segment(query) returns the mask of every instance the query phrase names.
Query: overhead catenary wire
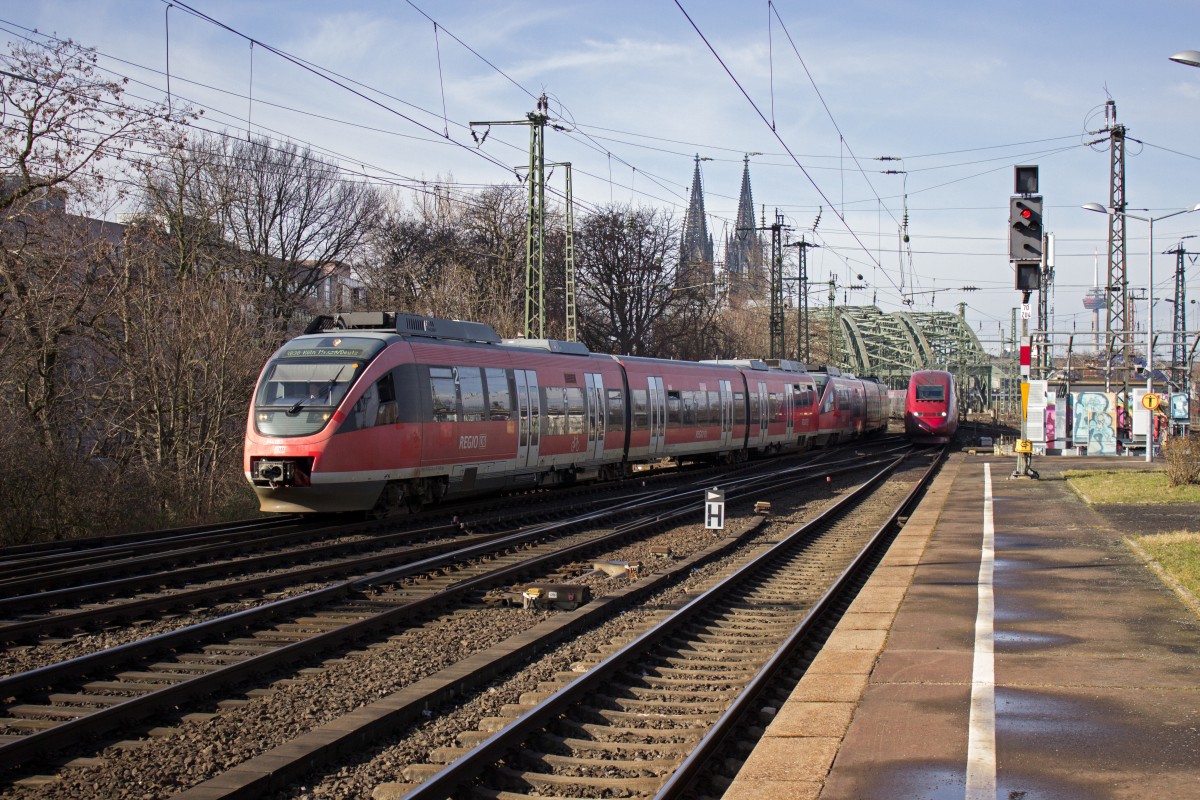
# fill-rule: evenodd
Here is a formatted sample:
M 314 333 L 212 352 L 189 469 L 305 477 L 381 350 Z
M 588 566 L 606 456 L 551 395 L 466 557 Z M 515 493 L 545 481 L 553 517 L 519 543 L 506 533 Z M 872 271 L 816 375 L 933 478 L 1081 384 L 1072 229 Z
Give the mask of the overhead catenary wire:
M 306 111 L 285 105 L 274 103 L 273 106 L 279 108 L 290 111 L 292 113 L 303 114 L 312 118 L 329 120 L 338 124 L 354 126 L 360 129 L 378 132 L 391 136 L 395 136 L 407 138 L 411 138 L 418 141 L 436 141 L 433 139 L 425 139 L 424 137 L 401 133 L 394 130 L 386 130 L 356 122 L 337 118 L 328 115 L 320 114 L 310 111 Z M 650 141 L 675 141 L 663 137 L 642 135 L 619 131 L 615 131 L 625 135 L 641 138 Z M 740 152 L 739 148 L 723 148 L 717 145 L 706 144 L 702 143 L 685 143 L 683 144 L 698 145 L 706 149 L 719 150 L 726 150 L 730 152 Z M 672 198 L 655 198 L 651 198 L 665 203 L 669 206 L 678 209 L 681 207 L 681 203 Z M 578 129 L 581 134 L 585 133 L 584 128 L 589 128 L 593 130 L 607 130 L 614 131 L 616 129 L 606 128 L 599 126 L 592 126 L 576 125 L 576 129 Z M 200 82 L 190 81 L 196 85 L 201 86 L 219 91 L 225 91 L 232 96 L 238 93 L 221 90 Z M 602 152 L 609 161 L 614 157 L 610 148 L 602 148 Z M 628 146 L 648 147 L 647 146 L 636 142 L 622 141 L 618 143 Z M 1008 145 L 988 145 L 977 149 L 983 150 L 1008 147 Z M 352 157 L 335 154 L 339 157 L 351 161 L 359 161 L 360 159 L 356 157 Z M 643 176 L 651 176 L 650 172 L 644 169 L 631 166 L 631 169 L 637 169 L 643 173 Z M 663 185 L 664 180 L 659 176 L 654 176 L 654 182 L 659 185 Z M 587 200 L 582 196 L 578 197 L 581 207 L 586 207 Z M 922 158 L 931 154 L 917 154 L 906 157 L 911 158 Z M 578 168 L 581 175 L 588 175 L 588 171 L 581 166 Z M 919 169 L 931 169 L 944 168 L 940 165 L 936 165 L 932 167 L 923 167 Z M 645 189 L 637 190 L 635 186 L 635 193 L 646 195 Z M 732 200 L 732 196 L 717 193 L 717 196 L 726 198 Z M 267 104 L 267 100 L 259 99 L 257 104 L 262 105 Z M 961 149 L 948 152 L 969 152 L 969 149 Z M 439 24 L 441 31 L 449 33 L 444 26 Z M 690 158 L 690 153 L 680 153 L 681 156 Z M 808 165 L 811 168 L 820 169 L 824 169 L 824 167 Z M 823 157 L 822 156 L 805 156 L 806 159 Z M 615 185 L 619 185 L 619 182 L 610 183 L 610 190 Z M 681 190 L 685 188 L 683 184 L 675 183 Z M 593 134 L 587 134 L 594 139 L 603 137 L 597 137 Z M 141 65 L 132 65 L 142 69 L 147 69 Z M 627 160 L 621 159 L 624 164 L 631 164 Z M 131 63 L 120 59 L 114 59 L 126 63 Z M 280 135 L 287 135 L 277 131 L 275 132 Z M 484 59 L 485 62 L 494 67 L 491 63 Z M 787 208 L 786 205 L 781 204 L 781 208 Z M 917 189 L 913 193 L 925 190 Z M 862 202 L 852 200 L 849 203 Z M 333 152 L 323 148 L 317 149 L 323 149 L 327 152 Z M 602 182 L 606 180 L 605 178 L 599 178 Z M 759 162 L 769 165 L 769 162 L 763 162 Z M 1070 137 L 1055 137 L 1058 138 L 1072 138 Z M 106 57 L 111 59 L 115 57 L 110 56 Z M 473 49 L 471 52 L 478 54 Z M 449 34 L 453 37 L 453 33 Z M 506 78 L 510 79 L 506 74 Z M 456 41 L 461 41 L 456 38 Z M 966 180 L 966 178 L 959 180 Z
M 304 60 L 242 32 L 188 5 L 180 0 L 162 0 L 162 2 L 169 2 L 192 15 L 252 43 L 342 89 L 385 111 L 437 136 L 436 130 L 355 88 L 347 80 L 333 72 L 316 66 Z M 474 153 L 507 171 L 512 171 L 510 167 L 472 147 L 452 139 L 448 140 L 467 152 Z
M 165 3 L 173 3 L 185 11 L 233 34 L 253 42 L 286 60 L 354 94 L 359 97 L 436 135 L 436 131 L 411 117 L 396 110 L 353 88 L 353 84 L 388 97 L 392 96 L 369 87 L 343 75 L 319 66 L 265 43 L 189 6 L 180 0 L 161 0 Z M 489 161 L 507 171 L 512 171 L 519 181 L 520 176 L 515 169 L 486 155 L 480 150 L 469 146 L 450 137 L 444 138 L 465 150 L 482 155 Z M 411 3 L 412 7 L 432 22 L 437 21 Z M 481 56 L 479 57 L 499 72 L 505 74 Z M 619 159 L 630 167 L 634 165 Z M 468 48 L 471 52 L 478 56 L 475 50 Z M 504 75 L 511 81 L 511 77 Z M 456 41 L 462 41 L 454 37 Z
M 859 243 L 862 251 L 871 259 L 871 263 L 880 269 L 895 287 L 895 282 L 889 274 L 861 241 L 843 216 L 834 206 L 824 191 L 800 162 L 778 131 L 772 129 L 772 134 L 789 155 L 808 181 L 828 205 L 844 226 Z M 714 47 L 684 8 L 680 0 L 674 0 L 676 5 L 741 93 L 762 121 L 770 127 L 770 122 Z
M 449 185 L 453 182 L 443 181 L 435 182 L 408 176 L 399 176 L 399 183 L 394 179 L 385 177 L 381 175 L 371 175 L 366 171 L 365 167 L 361 170 L 339 167 L 349 175 L 360 176 L 365 179 L 369 179 L 380 185 L 395 185 L 420 191 L 430 185 Z M 176 116 L 172 120 L 177 124 L 206 134 L 229 138 L 228 131 L 210 128 L 188 121 Z M 327 154 L 340 162 L 353 163 L 360 163 L 358 159 L 353 159 L 347 156 L 311 143 L 299 141 L 315 152 Z M 154 88 L 144 82 L 103 67 L 97 67 L 107 73 L 114 75 L 123 81 Z M 215 112 L 220 115 L 227 116 L 233 123 L 238 120 L 227 112 L 193 101 L 188 101 L 192 106 Z M 261 125 L 257 125 L 257 129 L 281 136 L 282 140 L 296 142 L 297 140 L 283 133 Z M 44 47 L 48 46 L 44 42 L 34 39 L 30 36 L 9 31 L 14 35 L 24 39 L 32 44 Z M 201 84 L 196 84 L 242 99 L 249 99 L 246 95 Z M 127 92 L 125 96 L 150 104 L 155 101 Z M 106 104 L 113 105 L 114 111 L 125 112 L 127 108 L 118 104 L 114 104 L 104 101 Z M 463 187 L 471 187 L 482 188 L 489 184 L 456 184 Z M 124 63 L 128 63 L 141 69 L 147 69 L 153 72 L 158 72 L 150 68 L 143 67 L 121 59 L 115 59 Z M 38 34 L 53 42 L 63 44 L 62 40 L 42 34 Z M 596 209 L 583 201 L 578 201 L 579 205 L 590 210 Z M 563 194 L 557 190 L 552 190 L 552 194 L 559 197 Z M 391 172 L 382 168 L 376 167 L 379 172 L 384 173 Z M 276 104 L 270 104 L 288 110 L 295 110 Z M 314 116 L 311 112 L 297 112 Z M 192 84 L 197 82 L 184 80 Z M 264 102 L 260 100 L 259 104 L 263 106 Z M 13 25 L 13 27 L 21 28 L 22 26 Z M 36 32 L 27 31 L 32 34 Z
M 647 190 L 653 191 L 648 180 L 639 180 L 631 182 L 636 185 L 628 187 L 628 191 L 633 195 L 644 197 Z M 924 170 L 946 169 L 949 165 L 932 164 L 919 166 L 913 165 L 913 171 Z M 448 181 L 444 181 L 435 183 L 445 186 L 452 186 L 457 185 L 463 187 L 486 185 L 482 184 L 455 183 Z M 644 179 L 649 174 L 648 170 L 642 168 L 642 165 L 634 166 L 631 165 L 631 174 L 635 174 L 642 171 Z M 260 120 L 264 118 L 261 113 L 261 109 L 265 104 L 267 99 L 260 96 L 255 98 L 260 107 L 260 113 L 254 116 Z M 344 159 L 346 164 L 359 162 L 359 158 L 352 155 L 342 155 L 337 157 Z M 847 226 L 848 235 L 856 234 L 862 239 L 866 240 L 866 234 Z M 613 158 L 611 145 L 604 147 L 603 154 L 608 161 Z M 660 137 L 648 137 L 637 134 L 632 134 L 646 142 L 656 141 L 660 140 Z M 591 126 L 578 125 L 577 128 L 586 129 L 589 134 L 593 135 L 599 129 Z M 415 178 L 409 179 L 404 179 L 416 182 L 412 185 L 417 185 L 428 184 L 433 185 L 435 181 L 421 181 Z M 935 154 L 906 155 L 906 158 L 914 159 L 916 158 L 937 155 Z M 805 166 L 812 170 L 824 169 L 826 167 L 820 166 L 816 166 L 805 162 Z M 380 177 L 372 179 L 378 179 L 382 184 L 394 184 L 394 181 L 388 180 Z M 909 194 L 914 195 L 922 191 L 928 191 L 916 186 Z M 641 143 L 627 142 L 620 142 L 622 147 L 629 145 L 637 146 L 641 146 Z M 368 176 L 372 170 L 365 167 L 361 171 L 364 176 Z M 728 152 L 733 153 L 740 152 L 743 148 L 728 148 Z M 976 148 L 971 148 L 959 151 L 946 151 L 949 152 L 973 152 Z M 920 253 L 933 252 L 929 248 L 925 248 L 915 251 Z M 393 131 L 389 131 L 389 135 L 406 135 Z M 256 130 L 269 130 L 265 128 L 261 128 L 256 122 L 255 126 Z M 354 124 L 340 119 L 339 124 Z M 165 13 L 169 13 L 170 4 L 167 4 L 167 8 L 165 8 Z M 354 177 L 354 172 L 348 172 L 347 177 Z M 454 121 L 450 120 L 451 131 L 453 131 Z M 581 131 L 578 138 L 583 139 L 583 131 Z M 1001 148 L 1005 145 L 996 145 L 991 147 Z M 818 158 L 816 157 L 807 157 L 803 157 L 806 161 L 810 158 Z M 959 181 L 965 180 L 969 180 L 969 178 L 960 178 Z M 441 27 L 442 32 L 446 32 L 444 26 Z M 674 207 L 678 208 L 678 203 L 673 203 Z M 944 254 L 944 251 L 937 251 L 938 254 Z M 837 156 L 828 156 L 823 158 L 832 158 Z M 174 74 L 171 78 L 173 82 L 175 78 Z M 439 134 L 436 138 L 443 138 Z M 262 95 L 261 91 L 255 94 Z M 308 112 L 298 112 L 296 113 L 310 113 Z M 415 139 L 424 137 L 412 137 Z M 629 164 L 629 159 L 625 163 Z M 208 132 L 215 133 L 213 130 Z M 668 196 L 667 200 L 672 199 Z M 1040 142 L 1045 140 L 1036 140 Z M 327 150 L 324 152 L 333 152 Z M 947 184 L 938 184 L 942 186 Z M 988 174 L 986 173 L 977 173 L 980 174 Z M 977 148 L 981 150 L 985 148 Z M 689 158 L 691 154 L 687 154 Z M 619 186 L 619 182 L 615 185 Z M 582 201 L 582 197 L 578 198 Z M 851 200 L 847 202 L 855 202 Z M 445 114 L 442 118 L 445 119 Z

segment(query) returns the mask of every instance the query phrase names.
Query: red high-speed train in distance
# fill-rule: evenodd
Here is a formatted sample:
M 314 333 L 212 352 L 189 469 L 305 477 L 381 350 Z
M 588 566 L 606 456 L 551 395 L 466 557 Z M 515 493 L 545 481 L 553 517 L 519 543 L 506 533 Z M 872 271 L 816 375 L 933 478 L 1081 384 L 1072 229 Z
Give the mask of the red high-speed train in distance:
M 946 444 L 954 438 L 958 423 L 958 411 L 953 376 L 949 372 L 937 370 L 922 370 L 911 374 L 905 401 L 904 422 L 906 436 L 916 444 Z
M 664 461 L 739 462 L 749 457 L 826 446 L 887 429 L 886 389 L 876 380 L 845 375 L 832 368 L 808 371 L 799 363 L 751 360 L 696 362 L 596 354 L 580 343 L 551 340 L 503 340 L 486 324 L 388 312 L 357 312 L 316 318 L 305 333 L 282 346 L 262 369 L 248 417 L 243 467 L 264 511 L 300 513 L 365 511 L 380 515 L 420 507 L 454 495 L 630 476 L 635 465 Z

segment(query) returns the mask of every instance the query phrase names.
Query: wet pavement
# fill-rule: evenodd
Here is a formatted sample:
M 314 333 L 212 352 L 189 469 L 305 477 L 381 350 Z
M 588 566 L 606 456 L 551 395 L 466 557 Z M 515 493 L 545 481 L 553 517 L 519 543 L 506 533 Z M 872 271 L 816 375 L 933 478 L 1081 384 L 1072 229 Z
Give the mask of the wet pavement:
M 1118 507 L 1109 517 L 1084 503 L 1061 478 L 1062 470 L 1106 467 L 1113 459 L 1039 458 L 1040 481 L 1009 479 L 1013 459 L 955 455 L 941 475 L 831 640 L 829 658 L 824 652 L 779 715 L 725 797 L 729 800 L 788 798 L 870 798 L 1047 800 L 1051 798 L 1200 798 L 1200 619 L 1125 545 L 1121 533 L 1179 529 L 1178 508 L 1161 507 L 1157 527 L 1151 512 Z M 984 465 L 991 463 L 994 530 L 991 551 L 984 551 Z M 984 620 L 981 581 L 989 586 L 993 612 Z M 989 583 L 980 567 L 982 552 L 992 554 Z M 802 713 L 787 712 L 793 700 Z

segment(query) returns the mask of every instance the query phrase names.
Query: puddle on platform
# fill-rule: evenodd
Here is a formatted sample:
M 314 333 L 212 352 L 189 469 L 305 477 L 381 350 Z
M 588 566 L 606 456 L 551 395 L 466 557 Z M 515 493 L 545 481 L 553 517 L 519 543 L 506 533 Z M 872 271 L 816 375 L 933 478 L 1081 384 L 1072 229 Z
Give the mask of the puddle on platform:
M 1041 648 L 1048 648 L 1065 645 L 1074 641 L 1071 637 L 1057 635 L 1018 631 L 1008 631 L 996 630 L 993 635 L 994 642 L 998 650 L 1004 650 L 1008 651 Z
M 952 768 L 943 765 L 908 763 L 896 763 L 895 768 L 883 771 L 886 776 L 876 785 L 864 785 L 860 783 L 856 786 L 856 797 L 882 798 L 887 797 L 904 798 L 908 800 L 963 800 L 965 788 L 965 769 L 962 765 Z
M 999 597 L 995 604 L 993 619 L 997 623 L 1032 622 L 1041 622 L 1052 618 L 1042 612 L 1029 608 L 1027 604 L 1024 608 L 1014 608 L 1010 605 L 1001 603 Z
M 997 688 L 995 697 L 996 709 L 996 730 L 998 736 L 1034 736 L 1045 735 L 1054 736 L 1057 745 L 1066 740 L 1081 744 L 1081 740 L 1101 734 L 1102 730 L 1088 720 L 1094 712 L 1081 702 L 1009 689 Z

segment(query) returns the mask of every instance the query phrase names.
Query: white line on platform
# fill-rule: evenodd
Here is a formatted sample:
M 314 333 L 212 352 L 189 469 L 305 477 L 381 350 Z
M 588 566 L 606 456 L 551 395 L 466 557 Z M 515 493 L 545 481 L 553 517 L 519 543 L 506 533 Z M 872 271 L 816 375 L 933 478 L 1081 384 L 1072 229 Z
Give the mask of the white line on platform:
M 994 650 L 994 604 L 993 585 L 994 563 L 994 525 L 992 487 L 990 464 L 985 464 L 982 553 L 978 581 L 978 607 L 975 630 L 975 640 L 966 779 L 966 800 L 995 800 L 996 794 L 995 689 Z

